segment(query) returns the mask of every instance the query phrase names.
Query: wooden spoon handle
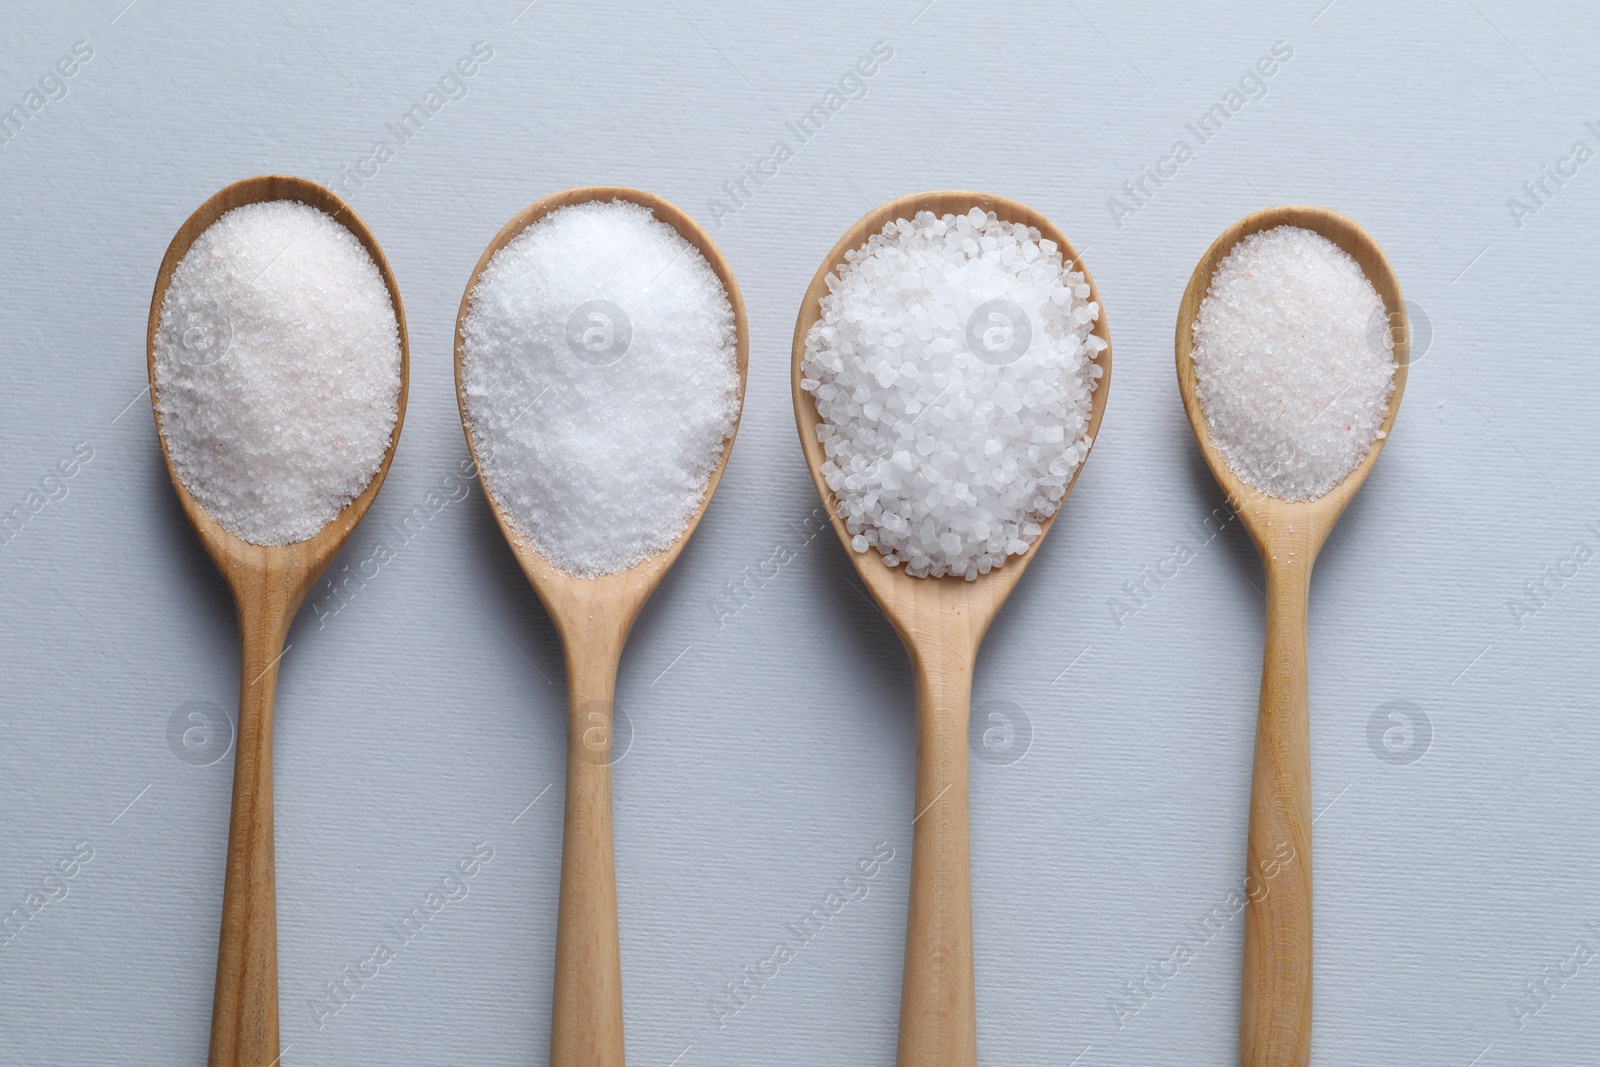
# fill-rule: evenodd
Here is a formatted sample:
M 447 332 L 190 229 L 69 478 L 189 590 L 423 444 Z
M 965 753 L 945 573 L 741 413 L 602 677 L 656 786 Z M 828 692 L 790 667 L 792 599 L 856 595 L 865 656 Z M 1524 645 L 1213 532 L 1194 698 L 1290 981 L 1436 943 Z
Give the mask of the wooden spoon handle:
M 918 745 L 913 847 L 897 1067 L 973 1067 L 976 1059 L 969 827 L 969 724 L 972 669 L 972 655 L 951 652 L 938 662 L 915 662 Z
M 271 1067 L 279 1059 L 279 1038 L 272 771 L 273 710 L 277 678 L 288 624 L 284 605 L 266 597 L 241 602 L 241 697 L 236 744 L 234 781 L 209 1058 L 210 1067 Z
M 1268 560 L 1267 569 L 1267 629 L 1254 760 L 1247 855 L 1240 1049 L 1240 1067 L 1305 1067 L 1309 1064 L 1312 993 L 1312 929 L 1311 810 L 1306 633 L 1309 562 Z
M 550 1067 L 624 1067 L 620 953 L 614 859 L 610 770 L 615 679 L 620 652 L 620 642 L 597 648 L 568 647 L 567 660 L 569 699 L 569 731 L 566 767 L 567 777 L 551 1038 Z

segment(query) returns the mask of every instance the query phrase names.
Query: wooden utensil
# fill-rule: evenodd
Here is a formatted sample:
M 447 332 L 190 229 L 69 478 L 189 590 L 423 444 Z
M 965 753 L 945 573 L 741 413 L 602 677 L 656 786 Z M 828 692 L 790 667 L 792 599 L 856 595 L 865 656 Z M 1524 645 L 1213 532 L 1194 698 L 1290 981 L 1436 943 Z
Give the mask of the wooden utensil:
M 569 700 L 565 814 L 550 1054 L 551 1067 L 623 1067 L 624 1053 L 620 963 L 613 842 L 610 764 L 615 681 L 623 645 L 643 606 L 685 546 L 709 504 L 731 451 L 738 424 L 738 413 L 697 511 L 674 544 L 625 571 L 596 578 L 575 577 L 545 560 L 507 521 L 478 462 L 484 493 L 509 545 L 560 635 L 564 650 Z M 732 271 L 712 239 L 691 217 L 667 200 L 640 190 L 617 187 L 580 187 L 557 193 L 531 204 L 505 224 L 485 249 L 470 277 L 460 305 L 456 335 L 457 395 L 469 449 L 477 463 L 462 379 L 462 357 L 471 293 L 493 256 L 531 224 L 556 209 L 583 202 L 625 200 L 647 207 L 699 251 L 727 291 L 735 317 L 741 410 L 748 363 L 748 331 L 743 300 Z
M 1092 279 L 1070 243 L 1044 215 L 1014 200 L 973 192 L 941 191 L 900 196 L 863 217 L 842 236 L 818 269 L 801 305 L 792 350 L 792 392 L 801 442 L 815 485 L 850 561 L 904 643 L 915 675 L 918 744 L 912 867 L 897 1062 L 902 1067 L 970 1067 L 976 1060 L 968 804 L 968 735 L 971 687 L 976 653 L 987 628 L 1033 558 L 1055 518 L 1041 521 L 1042 533 L 1024 553 L 970 582 L 959 576 L 916 578 L 884 564 L 878 551 L 856 552 L 820 468 L 826 456 L 815 432 L 820 421 L 812 395 L 801 388 L 807 332 L 819 318 L 828 275 L 844 262 L 845 253 L 862 245 L 892 219 L 910 219 L 919 211 L 961 214 L 975 206 L 1006 221 L 1029 225 L 1057 244 L 1070 269 L 1082 271 L 1091 289 L 1089 300 L 1100 301 Z M 1109 388 L 1111 355 L 1104 307 L 1092 332 L 1108 345 L 1095 360 L 1103 373 L 1092 396 L 1089 436 L 1097 436 Z M 1084 465 L 1080 463 L 1067 487 L 1068 493 Z
M 400 435 L 406 406 L 409 351 L 404 311 L 397 285 L 379 244 L 351 207 L 329 189 L 297 177 L 275 175 L 250 178 L 225 187 L 202 204 L 178 230 L 164 257 L 155 284 L 148 321 L 147 356 L 151 398 L 161 430 L 155 366 L 155 343 L 165 295 L 175 270 L 195 239 L 223 214 L 244 204 L 291 199 L 321 210 L 350 231 L 369 253 L 387 287 L 398 325 L 401 359 L 398 410 L 387 452 L 368 486 L 328 524 L 307 540 L 283 546 L 261 546 L 244 541 L 217 524 L 182 484 L 161 433 L 162 452 L 181 506 L 234 595 L 241 634 L 242 679 L 234 781 L 209 1061 L 212 1067 L 270 1067 L 279 1060 L 279 1046 L 272 769 L 273 708 L 278 669 L 290 625 L 303 600 L 371 504 L 382 485 Z
M 1240 1045 L 1241 1067 L 1307 1067 L 1310 1055 L 1312 964 L 1311 802 L 1306 643 L 1307 600 L 1312 563 L 1334 525 L 1371 470 L 1386 441 L 1402 398 L 1409 355 L 1406 309 L 1397 278 L 1377 242 L 1352 220 L 1321 207 L 1285 206 L 1258 211 L 1229 227 L 1210 247 L 1192 273 L 1178 313 L 1175 348 L 1179 387 L 1188 418 L 1203 456 L 1258 549 L 1266 576 L 1267 627 L 1255 750 L 1248 839 Z M 1385 304 L 1394 336 L 1395 386 L 1380 436 L 1358 466 L 1327 494 L 1313 501 L 1290 503 L 1253 489 L 1230 470 L 1212 442 L 1198 397 L 1192 356 L 1193 325 L 1217 267 L 1240 239 L 1282 225 L 1304 228 L 1331 240 L 1356 261 Z

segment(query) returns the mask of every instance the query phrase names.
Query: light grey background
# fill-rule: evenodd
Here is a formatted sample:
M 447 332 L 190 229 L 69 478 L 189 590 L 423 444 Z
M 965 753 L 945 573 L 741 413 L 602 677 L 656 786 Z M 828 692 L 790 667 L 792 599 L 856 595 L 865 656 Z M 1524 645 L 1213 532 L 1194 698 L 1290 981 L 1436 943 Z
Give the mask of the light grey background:
M 889 1063 L 894 1053 L 912 809 L 912 680 L 897 640 L 858 588 L 837 542 L 796 532 L 818 503 L 796 446 L 788 350 L 799 296 L 832 241 L 872 205 L 916 189 L 973 188 L 1016 197 L 1046 212 L 1084 252 L 1109 314 L 1116 364 L 1103 434 L 1061 520 L 985 642 L 974 697 L 997 750 L 972 765 L 978 1042 L 989 1064 L 1223 1064 L 1236 1058 L 1241 921 L 1201 944 L 1192 926 L 1240 887 L 1263 619 L 1259 564 L 1237 524 L 1203 548 L 1193 529 L 1222 499 L 1198 458 L 1175 391 L 1171 341 L 1177 301 L 1198 256 L 1228 223 L 1271 202 L 1327 204 L 1359 220 L 1385 247 L 1432 341 L 1411 374 L 1392 442 L 1318 563 L 1310 619 L 1316 858 L 1315 1063 L 1454 1067 L 1596 1062 L 1600 1042 L 1600 962 L 1573 963 L 1600 945 L 1594 647 L 1600 604 L 1600 495 L 1592 382 L 1600 161 L 1514 214 L 1507 202 L 1581 140 L 1600 150 L 1600 14 L 1588 5 L 1469 0 L 1411 7 L 1361 0 L 1207 5 L 643 2 L 605 11 L 568 0 L 496 0 L 441 10 L 373 3 L 111 1 L 8 6 L 0 39 L 0 105 L 11 107 L 81 40 L 94 55 L 0 152 L 0 510 L 16 507 L 82 442 L 94 455 L 0 551 L 0 913 L 19 905 L 77 842 L 94 858 L 0 949 L 0 1064 L 202 1063 L 209 1023 L 233 759 L 169 746 L 168 725 L 193 700 L 234 711 L 239 670 L 231 600 L 174 502 L 145 396 L 144 329 L 154 274 L 173 231 L 224 183 L 274 171 L 331 182 L 480 40 L 494 57 L 350 199 L 386 248 L 405 300 L 412 345 L 410 408 L 389 481 L 337 566 L 358 563 L 466 458 L 452 387 L 451 333 L 463 282 L 491 234 L 527 202 L 573 184 L 629 184 L 667 196 L 710 225 L 744 288 L 753 345 L 744 420 L 727 475 L 703 525 L 633 632 L 618 686 L 635 734 L 614 783 L 629 1062 L 650 1065 Z M 337 615 L 303 611 L 283 665 L 275 744 L 283 1063 L 515 1064 L 546 1060 L 562 807 L 563 671 L 554 634 L 474 490 L 446 507 Z M 309 1002 L 480 841 L 495 851 L 469 888 L 320 1030 Z M 1280 40 L 1294 56 L 1120 228 L 1107 205 Z M 755 964 L 880 841 L 896 858 L 744 1007 L 718 1024 L 717 991 Z M 808 144 L 785 131 L 881 39 L 895 54 Z M 711 199 L 782 137 L 794 157 L 720 227 Z M 1183 538 L 1198 555 L 1121 625 L 1111 604 Z M 783 546 L 797 554 L 730 618 L 725 586 Z M 1127 991 L 1188 937 L 1195 954 L 1131 1016 Z M 1014 758 L 993 711 L 1031 725 L 1031 747 Z

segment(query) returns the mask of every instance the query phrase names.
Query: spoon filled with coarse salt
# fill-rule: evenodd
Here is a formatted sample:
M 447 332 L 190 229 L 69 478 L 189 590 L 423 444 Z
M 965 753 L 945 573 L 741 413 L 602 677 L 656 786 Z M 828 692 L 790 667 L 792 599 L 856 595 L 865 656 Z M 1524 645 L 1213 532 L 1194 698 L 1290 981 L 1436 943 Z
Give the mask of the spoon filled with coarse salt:
M 1264 210 L 1235 223 L 1214 242 L 1197 265 L 1183 297 L 1176 326 L 1176 361 L 1180 392 L 1200 450 L 1259 551 L 1266 577 L 1267 625 L 1249 817 L 1240 1042 L 1240 1067 L 1307 1067 L 1310 1055 L 1312 960 L 1311 807 L 1306 624 L 1310 569 L 1327 536 L 1377 460 L 1400 404 L 1408 359 L 1405 309 L 1398 280 L 1378 244 L 1352 220 L 1326 209 L 1290 206 Z
M 512 218 L 489 243 L 468 282 L 457 321 L 456 376 L 462 424 L 490 506 L 516 558 L 556 627 L 564 648 L 569 700 L 565 809 L 550 1052 L 551 1067 L 623 1067 L 624 1046 L 610 774 L 615 686 L 622 647 L 644 604 L 678 557 L 708 506 L 730 453 L 739 419 L 749 356 L 744 305 L 735 278 L 715 243 L 691 217 L 661 197 L 628 188 L 584 187 L 546 196 Z
M 1069 242 L 1042 214 L 1016 201 L 978 193 L 949 191 L 905 195 L 869 213 L 847 231 L 820 266 L 801 304 L 793 345 L 791 386 L 801 442 L 816 488 L 853 565 L 908 651 L 915 678 L 917 746 L 912 865 L 897 1058 L 900 1067 L 972 1067 L 977 1055 L 971 909 L 968 728 L 974 663 L 983 635 L 1034 556 L 1087 458 L 1104 411 L 1111 364 L 1108 330 L 1093 282 Z
M 272 756 L 274 696 L 288 629 L 305 596 L 369 507 L 382 484 L 400 433 L 406 402 L 408 347 L 401 297 L 380 246 L 353 210 L 331 191 L 298 177 L 262 176 L 232 184 L 205 201 L 178 230 L 160 266 L 149 315 L 147 349 L 151 396 L 164 457 L 181 505 L 235 596 L 241 639 L 242 688 L 209 1062 L 212 1067 L 271 1067 L 279 1058 Z

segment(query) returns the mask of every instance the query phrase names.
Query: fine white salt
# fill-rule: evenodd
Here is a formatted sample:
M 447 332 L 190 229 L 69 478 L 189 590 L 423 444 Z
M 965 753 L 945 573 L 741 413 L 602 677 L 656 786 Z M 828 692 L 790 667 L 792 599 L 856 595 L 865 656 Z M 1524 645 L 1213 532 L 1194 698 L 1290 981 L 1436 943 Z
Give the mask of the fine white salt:
M 857 552 L 875 549 L 888 567 L 903 565 L 912 577 L 959 575 L 971 580 L 1027 550 L 1058 506 L 1092 442 L 1088 434 L 1093 392 L 1102 372 L 1091 360 L 1107 345 L 1091 332 L 1100 312 L 1082 272 L 1069 271 L 1057 245 L 1032 228 L 974 208 L 964 215 L 923 213 L 890 222 L 828 277 L 819 319 L 807 334 L 801 386 L 815 396 L 825 460 L 821 469 Z
M 620 200 L 570 205 L 543 216 L 495 254 L 470 293 L 461 365 L 466 418 L 487 488 L 513 528 L 549 562 L 585 579 L 625 570 L 676 542 L 699 507 L 738 413 L 740 400 L 735 321 L 729 295 L 701 252 L 644 206 Z
M 1216 269 L 1193 326 L 1196 391 L 1211 439 L 1229 468 L 1248 484 L 1270 496 L 1291 502 L 1314 500 L 1326 494 L 1357 467 L 1380 436 L 1394 385 L 1393 339 L 1388 329 L 1372 330 L 1375 320 L 1385 323 L 1383 302 L 1354 259 L 1327 238 L 1302 228 L 1281 226 L 1249 236 L 1237 243 Z
M 177 267 L 164 296 L 154 348 L 157 416 L 173 468 L 185 488 L 224 529 L 256 545 L 284 545 L 311 538 L 367 487 L 387 452 L 398 413 L 401 365 L 398 321 L 382 276 L 366 249 L 349 230 L 318 209 L 290 200 L 243 205 L 222 215 L 194 241 Z

